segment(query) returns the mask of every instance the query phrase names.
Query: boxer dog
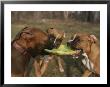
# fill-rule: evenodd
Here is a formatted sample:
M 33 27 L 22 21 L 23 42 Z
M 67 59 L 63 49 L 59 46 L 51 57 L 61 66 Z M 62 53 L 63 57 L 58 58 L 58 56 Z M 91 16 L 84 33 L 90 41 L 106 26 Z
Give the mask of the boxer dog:
M 72 39 L 67 42 L 68 46 L 69 46 L 73 49 L 78 49 L 83 51 L 82 55 L 86 58 L 82 60 L 82 63 L 86 66 L 87 70 L 84 72 L 83 76 L 86 77 L 93 73 L 98 76 L 100 76 L 100 57 L 99 59 L 100 55 L 100 50 L 98 42 L 98 40 L 95 35 L 92 35 L 84 33 L 78 33 L 76 34 L 72 37 L 70 38 Z
M 47 33 L 40 30 L 41 29 L 30 27 L 26 27 L 20 31 L 16 36 L 12 42 L 11 45 L 11 75 L 14 76 L 20 77 L 27 76 L 27 69 L 30 59 L 32 58 L 34 59 L 34 63 L 33 63 L 35 70 L 35 75 L 37 76 L 41 76 L 44 72 L 46 67 L 44 67 L 46 65 L 48 64 L 44 64 L 44 65 L 43 68 L 40 68 L 39 59 L 39 55 L 45 55 L 44 49 L 50 49 L 59 47 L 59 46 L 61 43 L 65 35 L 64 32 L 62 32 L 59 30 L 52 28 L 48 29 L 47 32 Z

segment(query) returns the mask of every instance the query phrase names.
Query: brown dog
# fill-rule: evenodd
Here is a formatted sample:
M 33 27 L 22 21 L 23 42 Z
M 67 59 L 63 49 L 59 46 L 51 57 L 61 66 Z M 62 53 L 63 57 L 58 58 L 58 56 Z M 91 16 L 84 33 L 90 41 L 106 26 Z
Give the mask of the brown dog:
M 93 35 L 91 35 L 83 33 L 78 33 L 74 35 L 75 36 L 70 39 L 72 40 L 69 40 L 67 44 L 72 48 L 75 49 L 79 49 L 83 50 L 83 56 L 85 56 L 85 60 L 82 60 L 83 64 L 89 69 L 85 71 L 83 75 L 84 76 L 89 76 L 92 72 L 99 76 L 100 74 L 100 57 L 99 59 L 100 55 L 100 48 L 99 47 L 97 38 Z
M 44 49 L 51 49 L 55 47 L 59 47 L 59 46 L 61 43 L 64 37 L 64 32 L 62 32 L 58 30 L 52 28 L 47 30 L 49 31 L 46 33 L 37 28 L 27 27 L 25 27 L 25 28 L 21 30 L 22 31 L 18 33 L 13 41 L 12 40 L 11 47 L 11 72 L 12 76 L 27 76 L 27 67 L 31 58 L 35 58 L 33 59 L 35 60 L 33 66 L 34 64 L 35 72 L 36 76 L 41 76 L 41 72 L 43 74 L 41 71 L 45 72 L 44 71 L 45 70 L 43 66 L 43 70 L 44 69 L 43 71 L 42 69 L 40 69 L 39 60 L 39 55 L 45 55 Z M 45 64 L 44 65 L 45 67 Z

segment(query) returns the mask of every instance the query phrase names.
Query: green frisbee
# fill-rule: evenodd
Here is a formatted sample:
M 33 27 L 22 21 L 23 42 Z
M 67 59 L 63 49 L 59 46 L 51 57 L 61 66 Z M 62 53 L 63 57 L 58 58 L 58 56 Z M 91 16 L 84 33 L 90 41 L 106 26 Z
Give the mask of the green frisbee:
M 46 52 L 58 55 L 73 55 L 79 52 L 77 50 L 73 50 L 69 47 L 66 45 L 60 45 L 60 47 L 56 49 L 48 50 L 50 49 L 45 49 Z

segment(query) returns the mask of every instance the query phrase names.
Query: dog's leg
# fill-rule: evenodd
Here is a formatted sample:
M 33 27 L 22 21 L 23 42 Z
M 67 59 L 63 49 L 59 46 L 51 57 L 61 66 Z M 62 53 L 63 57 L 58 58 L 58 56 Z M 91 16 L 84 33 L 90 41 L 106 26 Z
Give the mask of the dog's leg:
M 28 65 L 27 66 L 24 73 L 24 77 L 28 77 L 30 74 L 32 67 L 32 63 L 33 65 L 34 60 L 31 58 Z
M 29 77 L 30 70 L 26 69 L 24 73 L 24 77 Z
M 34 60 L 33 67 L 34 65 L 35 71 L 35 75 L 38 77 L 42 76 L 41 75 L 40 65 L 37 60 Z
M 92 74 L 92 72 L 88 70 L 86 70 L 82 76 L 85 77 L 91 76 L 89 75 Z
M 53 59 L 54 56 L 48 56 L 48 57 L 44 59 L 41 67 L 41 75 L 43 75 L 46 70 L 48 66 L 49 61 L 52 59 Z
M 42 58 L 39 62 L 39 63 L 41 67 L 43 63 L 43 59 Z
M 60 72 L 64 72 L 63 66 L 62 66 L 61 62 L 61 58 L 58 56 L 57 58 L 59 69 Z
M 41 75 L 43 75 L 46 70 L 48 66 L 49 61 L 43 61 L 43 63 L 41 69 Z

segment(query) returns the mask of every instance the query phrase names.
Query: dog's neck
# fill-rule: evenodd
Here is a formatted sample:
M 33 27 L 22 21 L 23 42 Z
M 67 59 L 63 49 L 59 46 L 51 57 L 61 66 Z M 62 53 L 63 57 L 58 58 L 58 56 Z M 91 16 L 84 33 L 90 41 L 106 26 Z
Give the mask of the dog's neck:
M 22 54 L 25 56 L 26 55 L 27 55 L 31 56 L 29 52 L 26 52 L 28 51 L 15 41 L 13 41 L 12 44 L 12 46 Z
M 14 41 L 22 47 L 22 48 L 27 49 L 28 49 L 27 45 L 26 42 L 27 44 L 26 40 L 25 40 L 21 38 L 22 39 L 16 40 Z
M 89 51 L 87 54 L 91 61 L 92 59 L 93 61 L 93 57 L 94 59 L 98 57 L 100 53 L 100 50 L 98 49 L 100 49 L 98 45 L 94 43 L 91 45 L 90 53 Z

